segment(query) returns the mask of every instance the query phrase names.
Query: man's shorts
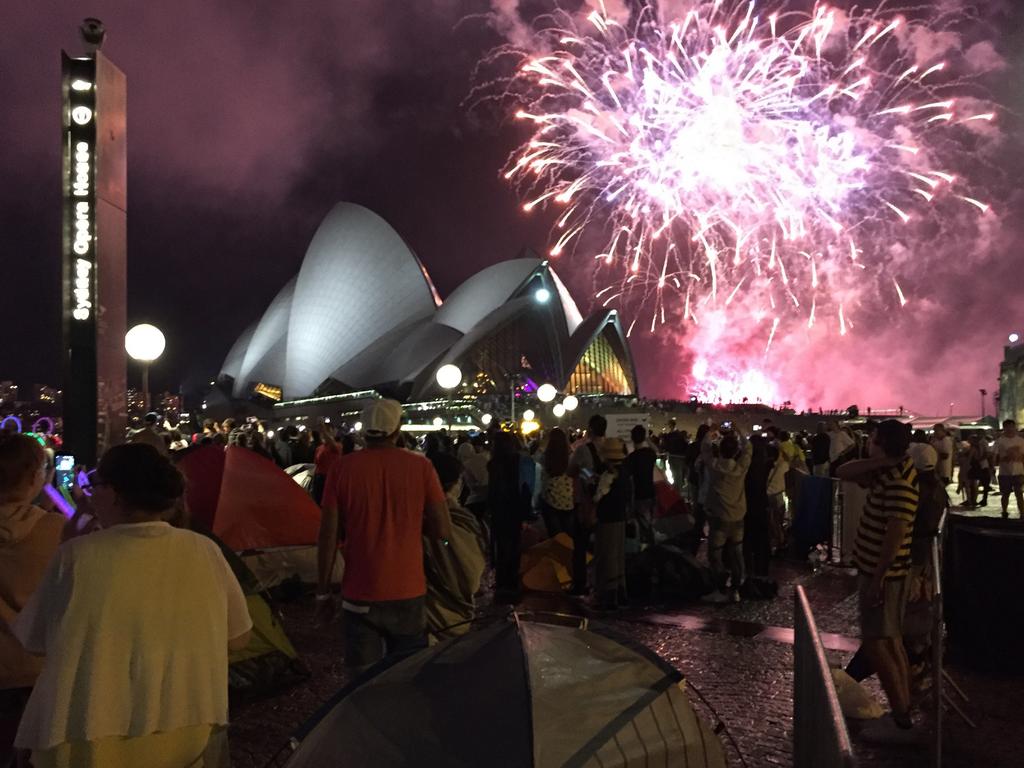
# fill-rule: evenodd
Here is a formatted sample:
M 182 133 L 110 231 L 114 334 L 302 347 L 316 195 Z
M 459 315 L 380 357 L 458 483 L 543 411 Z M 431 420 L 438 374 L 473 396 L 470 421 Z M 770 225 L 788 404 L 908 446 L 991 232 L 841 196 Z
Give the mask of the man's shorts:
M 366 668 L 387 656 L 407 653 L 426 646 L 426 635 L 425 596 L 410 599 L 364 603 L 343 601 L 343 624 L 346 666 L 357 669 Z
M 1000 475 L 998 479 L 1000 492 L 1005 495 L 1021 493 L 1024 488 L 1024 475 Z
M 886 638 L 901 639 L 903 635 L 903 622 L 907 598 L 907 577 L 887 579 L 883 582 L 882 604 L 872 605 L 868 593 L 872 579 L 861 574 L 858 579 L 858 601 L 862 639 L 879 639 Z
M 744 538 L 744 521 L 724 522 L 713 518 L 709 524 L 708 550 L 723 548 L 727 545 L 741 545 Z

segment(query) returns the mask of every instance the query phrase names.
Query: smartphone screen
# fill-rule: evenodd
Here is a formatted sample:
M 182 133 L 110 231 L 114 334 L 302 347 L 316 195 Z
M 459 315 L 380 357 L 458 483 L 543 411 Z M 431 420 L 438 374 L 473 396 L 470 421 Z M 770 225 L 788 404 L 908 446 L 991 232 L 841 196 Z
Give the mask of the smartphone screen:
M 74 481 L 75 456 L 67 454 L 59 454 L 56 456 L 55 475 L 55 483 L 58 487 L 66 489 L 70 491 Z

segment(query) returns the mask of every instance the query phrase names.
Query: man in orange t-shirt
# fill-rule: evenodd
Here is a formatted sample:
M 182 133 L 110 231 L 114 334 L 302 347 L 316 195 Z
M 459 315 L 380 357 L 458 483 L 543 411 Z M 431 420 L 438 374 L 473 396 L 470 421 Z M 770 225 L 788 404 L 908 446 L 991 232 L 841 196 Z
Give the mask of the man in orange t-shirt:
M 433 466 L 423 455 L 395 447 L 395 438 L 400 434 L 401 405 L 393 400 L 380 399 L 365 407 L 361 417 L 367 449 L 340 457 L 330 470 L 324 491 L 318 550 L 319 581 L 318 612 L 322 618 L 333 615 L 333 601 L 328 587 L 340 535 L 344 540 L 345 566 L 341 589 L 343 598 L 346 666 L 362 670 L 389 655 L 404 653 L 425 645 L 425 584 L 422 535 L 446 540 L 450 532 L 450 518 L 441 485 Z

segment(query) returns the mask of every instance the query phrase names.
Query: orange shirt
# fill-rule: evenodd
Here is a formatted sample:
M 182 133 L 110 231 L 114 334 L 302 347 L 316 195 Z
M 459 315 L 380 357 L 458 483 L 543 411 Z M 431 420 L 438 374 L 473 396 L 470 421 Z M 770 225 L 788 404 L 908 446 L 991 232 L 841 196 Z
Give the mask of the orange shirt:
M 323 507 L 338 509 L 340 526 L 344 533 L 345 568 L 342 583 L 342 594 L 347 599 L 370 602 L 409 599 L 426 594 L 422 543 L 424 510 L 430 503 L 442 503 L 445 498 L 437 475 L 431 463 L 422 455 L 395 447 L 383 447 L 363 450 L 343 456 L 333 464 L 325 486 Z

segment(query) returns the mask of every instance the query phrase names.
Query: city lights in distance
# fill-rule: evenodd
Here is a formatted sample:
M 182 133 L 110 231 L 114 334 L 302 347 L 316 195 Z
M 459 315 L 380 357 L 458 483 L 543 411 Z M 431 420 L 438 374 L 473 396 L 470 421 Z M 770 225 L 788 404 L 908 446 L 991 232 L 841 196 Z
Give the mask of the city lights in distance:
M 537 390 L 537 396 L 540 401 L 546 403 L 553 401 L 557 395 L 557 390 L 553 385 L 546 383 L 539 386 Z
M 565 406 L 560 403 L 554 405 L 552 411 L 554 416 L 559 419 L 565 415 L 566 411 Z
M 435 375 L 435 378 L 438 384 L 442 389 L 451 390 L 457 387 L 461 384 L 463 377 L 461 369 L 457 366 L 453 364 L 446 364 L 438 368 Z
M 442 417 L 438 416 L 434 418 L 432 423 L 436 427 L 441 427 L 444 423 L 444 421 Z
M 551 296 L 550 292 L 547 288 L 543 288 L 543 287 L 536 290 L 534 297 L 537 302 L 542 304 L 546 304 L 550 300 Z
M 574 411 L 578 406 L 578 400 L 574 395 L 570 395 L 565 397 L 562 404 L 566 411 Z

